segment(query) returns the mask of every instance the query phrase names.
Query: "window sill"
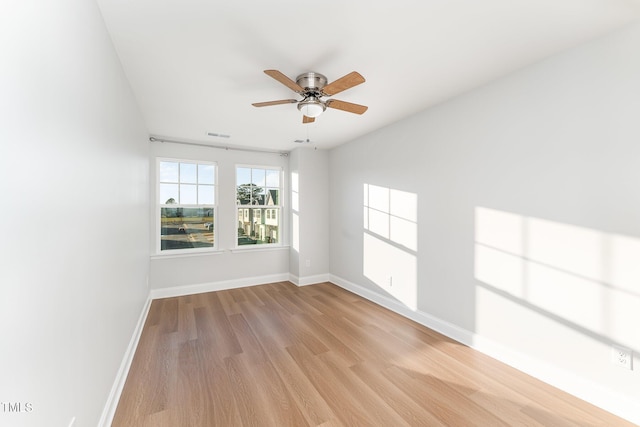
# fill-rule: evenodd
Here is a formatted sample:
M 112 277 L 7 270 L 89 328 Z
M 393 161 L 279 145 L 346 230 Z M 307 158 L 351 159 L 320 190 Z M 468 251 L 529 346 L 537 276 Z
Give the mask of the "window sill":
M 187 257 L 202 256 L 217 255 L 222 254 L 225 250 L 210 250 L 208 251 L 200 251 L 177 253 L 163 253 L 150 255 L 150 260 L 159 259 L 185 258 Z
M 169 259 L 178 258 L 185 258 L 201 256 L 219 255 L 226 252 L 237 253 L 272 251 L 290 250 L 290 246 L 283 245 L 263 247 L 251 245 L 251 247 L 243 247 L 219 250 L 203 251 L 197 251 L 186 253 L 169 253 L 153 254 L 149 256 L 151 260 Z
M 229 249 L 232 253 L 255 252 L 266 251 L 270 251 L 289 250 L 289 245 L 281 245 L 273 246 L 261 247 L 262 245 L 257 246 L 255 245 L 244 245 L 249 247 L 240 247 Z

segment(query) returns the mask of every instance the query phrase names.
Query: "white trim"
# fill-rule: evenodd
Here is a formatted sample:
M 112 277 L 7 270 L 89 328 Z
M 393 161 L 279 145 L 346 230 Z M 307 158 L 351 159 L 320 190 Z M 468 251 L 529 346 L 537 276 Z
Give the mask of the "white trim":
M 238 210 L 243 209 L 273 209 L 278 211 L 277 238 L 277 242 L 272 245 L 281 245 L 287 241 L 286 236 L 287 225 L 285 215 L 289 212 L 285 210 L 287 206 L 286 201 L 287 192 L 285 167 L 279 166 L 255 165 L 236 163 L 234 170 L 235 180 L 235 185 L 234 189 L 236 202 L 235 221 L 237 225 L 238 219 Z M 237 190 L 240 185 L 247 185 L 238 183 L 238 168 L 250 169 L 250 182 L 248 185 L 258 185 L 253 182 L 253 170 L 265 170 L 265 179 L 263 189 L 277 189 L 279 196 L 278 205 L 268 205 L 238 204 L 238 194 Z M 267 171 L 277 171 L 279 174 L 279 184 L 277 187 L 267 186 Z M 242 245 L 237 245 L 238 233 L 238 228 L 236 225 L 235 230 L 235 247 L 231 249 L 232 251 L 240 249 L 244 249 Z M 260 219 L 266 221 L 266 211 L 265 217 Z M 245 245 L 249 247 L 254 245 Z
M 198 256 L 218 255 L 224 253 L 225 251 L 220 249 L 216 250 L 198 250 L 194 249 L 187 253 L 184 252 L 178 253 L 164 252 L 160 254 L 154 254 L 150 255 L 150 260 L 160 259 L 183 258 Z
M 318 275 L 299 277 L 295 275 L 290 273 L 289 276 L 289 281 L 300 287 L 301 286 L 305 286 L 315 284 L 322 283 L 330 281 L 330 274 L 328 273 Z
M 562 390 L 631 422 L 640 425 L 640 409 L 636 402 L 614 390 L 607 389 L 597 384 L 522 353 L 513 350 L 491 340 L 419 310 L 412 310 L 396 300 L 380 294 L 374 291 L 331 274 L 329 281 L 343 288 L 367 299 L 433 330 L 485 354 L 497 360 Z
M 218 230 L 218 215 L 219 181 L 218 171 L 219 169 L 217 161 L 199 160 L 156 156 L 155 169 L 155 205 L 154 210 L 155 232 L 155 250 L 152 255 L 161 257 L 164 253 L 161 248 L 162 243 L 161 227 L 161 214 L 160 209 L 168 207 L 199 208 L 210 207 L 213 212 L 213 226 L 214 230 Z M 178 163 L 178 168 L 181 163 L 187 163 L 196 164 L 196 170 L 198 165 L 210 165 L 214 166 L 214 200 L 214 204 L 184 204 L 180 203 L 173 205 L 168 205 L 160 202 L 160 162 Z M 218 251 L 218 240 L 214 239 L 212 247 L 202 248 L 190 248 L 169 250 L 174 253 L 172 255 L 188 254 L 192 251 L 201 252 L 214 252 Z M 177 183 L 180 188 L 180 177 Z M 196 181 L 196 187 L 200 184 Z
M 150 292 L 151 299 L 157 299 L 203 293 L 258 285 L 286 281 L 289 281 L 289 273 L 278 274 L 222 281 L 190 285 L 170 287 L 168 288 L 152 289 Z
M 98 426 L 103 427 L 107 427 L 111 426 L 125 383 L 127 377 L 136 351 L 151 304 L 151 298 L 147 298 L 142 310 L 130 341 L 125 353 L 114 382 L 103 410 Z
M 330 273 L 330 282 L 365 298 L 406 317 L 457 341 L 469 346 L 473 343 L 474 334 L 462 328 L 419 310 L 412 310 L 398 301 L 341 278 Z
M 246 248 L 242 246 L 235 248 L 227 249 L 233 253 L 247 253 L 265 251 L 288 250 L 289 246 L 288 245 L 272 244 L 261 244 L 259 245 L 243 245 L 247 247 Z
M 616 390 L 608 389 L 596 383 L 581 377 L 523 353 L 510 349 L 494 341 L 475 334 L 473 348 L 493 358 L 530 375 L 542 381 L 633 423 L 640 425 L 640 409 L 637 401 L 633 401 Z

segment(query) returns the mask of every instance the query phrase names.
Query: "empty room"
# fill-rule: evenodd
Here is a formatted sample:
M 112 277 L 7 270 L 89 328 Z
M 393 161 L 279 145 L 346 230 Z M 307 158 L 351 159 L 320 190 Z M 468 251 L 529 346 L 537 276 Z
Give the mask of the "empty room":
M 0 247 L 0 425 L 13 427 L 340 426 L 629 426 L 640 424 L 640 0 L 403 0 L 387 4 L 359 0 L 311 4 L 292 1 L 6 0 L 0 15 L 0 159 L 3 232 Z

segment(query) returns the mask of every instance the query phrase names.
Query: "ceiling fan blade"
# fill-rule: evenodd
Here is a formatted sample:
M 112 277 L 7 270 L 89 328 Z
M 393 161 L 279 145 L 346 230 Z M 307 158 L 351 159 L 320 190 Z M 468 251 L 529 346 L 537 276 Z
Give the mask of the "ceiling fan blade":
M 268 75 L 283 84 L 288 87 L 295 92 L 299 93 L 303 93 L 304 89 L 295 82 L 279 71 L 277 70 L 264 70 L 264 73 Z
M 361 105 L 347 102 L 333 99 L 335 100 L 329 100 L 325 103 L 327 107 L 341 110 L 357 114 L 362 114 L 367 111 L 368 107 Z
M 365 82 L 365 79 L 358 72 L 354 71 L 323 87 L 322 91 L 325 95 L 330 96 L 334 95 L 343 91 L 350 88 Z
M 302 122 L 303 124 L 308 123 L 312 123 L 316 120 L 314 119 L 316 118 L 310 117 L 303 115 L 303 120 Z
M 288 99 L 286 100 L 282 100 L 263 102 L 255 103 L 251 104 L 256 107 L 262 107 L 276 105 L 286 104 L 293 103 L 297 103 L 298 101 L 294 99 Z

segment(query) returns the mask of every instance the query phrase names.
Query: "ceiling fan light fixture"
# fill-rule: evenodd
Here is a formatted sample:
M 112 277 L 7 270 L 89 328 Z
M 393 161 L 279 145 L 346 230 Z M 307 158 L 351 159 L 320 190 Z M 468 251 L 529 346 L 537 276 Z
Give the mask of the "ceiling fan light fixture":
M 321 115 L 326 109 L 326 105 L 317 98 L 313 96 L 311 96 L 303 100 L 298 103 L 298 109 L 306 116 L 311 118 L 315 118 Z

